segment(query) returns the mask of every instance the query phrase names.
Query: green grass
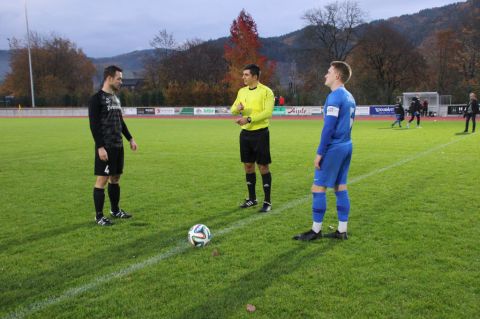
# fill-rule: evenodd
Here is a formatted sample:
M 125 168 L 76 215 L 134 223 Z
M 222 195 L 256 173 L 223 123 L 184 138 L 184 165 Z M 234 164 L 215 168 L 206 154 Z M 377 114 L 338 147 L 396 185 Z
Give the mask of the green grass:
M 356 121 L 353 132 L 354 152 L 350 174 L 351 209 L 348 241 L 341 242 L 325 239 L 310 243 L 292 241 L 291 236 L 311 227 L 311 202 L 309 193 L 313 172 L 313 159 L 322 126 L 322 121 L 273 121 L 271 127 L 273 212 L 261 216 L 253 209 L 242 211 L 236 208 L 246 193 L 243 169 L 239 159 L 238 140 L 239 128 L 230 120 L 126 119 L 139 145 L 139 152 L 126 152 L 125 173 L 121 181 L 123 207 L 134 214 L 133 220 L 119 221 L 111 228 L 95 227 L 92 198 L 94 150 L 87 119 L 0 119 L 1 152 L 0 164 L 0 318 L 13 314 L 33 318 L 324 318 L 341 317 L 364 318 L 443 318 L 476 317 L 480 312 L 479 175 L 480 136 L 456 134 L 464 129 L 461 122 L 425 122 L 422 129 L 387 129 L 390 123 L 379 121 Z M 186 233 L 195 222 L 209 225 L 214 237 L 210 245 L 202 249 L 187 248 Z M 328 208 L 324 225 L 336 226 L 335 196 L 328 192 Z M 134 265 L 143 265 L 138 269 L 116 277 L 111 274 Z M 247 313 L 245 307 L 250 303 L 258 307 L 255 313 Z M 161 259 L 146 266 L 148 258 Z M 219 256 L 211 256 L 214 249 L 219 251 Z M 256 192 L 263 194 L 258 183 Z

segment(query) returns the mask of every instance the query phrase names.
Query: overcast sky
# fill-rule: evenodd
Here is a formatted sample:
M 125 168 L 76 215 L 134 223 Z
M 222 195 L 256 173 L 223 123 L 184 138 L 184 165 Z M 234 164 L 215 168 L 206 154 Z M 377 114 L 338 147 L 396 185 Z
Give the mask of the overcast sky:
M 165 29 L 174 35 L 175 39 L 179 42 L 195 38 L 206 40 L 228 36 L 231 23 L 238 15 L 242 8 L 252 15 L 257 24 L 258 31 L 261 37 L 279 36 L 299 29 L 305 26 L 305 21 L 301 17 L 309 9 L 322 7 L 333 0 L 245 0 L 241 1 L 221 0 L 160 0 L 156 1 L 134 0 L 27 0 L 28 13 L 30 30 L 46 36 L 52 32 L 75 42 L 89 57 L 106 57 L 142 49 L 150 48 L 149 42 L 159 30 Z M 360 7 L 368 14 L 367 21 L 415 13 L 422 9 L 442 6 L 460 1 L 442 0 L 359 0 Z M 0 49 L 8 49 L 8 38 L 25 38 L 26 32 L 24 5 L 24 0 L 0 0 Z

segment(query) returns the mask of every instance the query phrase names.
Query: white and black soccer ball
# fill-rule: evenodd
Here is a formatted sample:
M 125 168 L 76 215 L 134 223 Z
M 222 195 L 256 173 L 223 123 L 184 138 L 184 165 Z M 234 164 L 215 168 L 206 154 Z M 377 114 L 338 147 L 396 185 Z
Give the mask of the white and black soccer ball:
M 197 224 L 193 226 L 189 229 L 188 235 L 188 239 L 189 243 L 195 247 L 202 247 L 206 245 L 210 242 L 212 236 L 210 231 L 208 227 L 202 224 Z

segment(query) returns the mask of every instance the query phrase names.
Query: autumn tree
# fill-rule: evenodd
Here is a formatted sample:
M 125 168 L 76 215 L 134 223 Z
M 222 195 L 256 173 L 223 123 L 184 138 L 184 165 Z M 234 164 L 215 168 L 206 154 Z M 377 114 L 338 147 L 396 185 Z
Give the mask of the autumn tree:
M 253 63 L 257 64 L 261 70 L 261 74 L 260 81 L 269 85 L 275 71 L 276 65 L 275 61 L 269 61 L 267 57 L 260 54 L 261 43 L 259 37 L 256 24 L 251 15 L 244 10 L 242 10 L 239 15 L 232 23 L 230 30 L 230 35 L 229 42 L 224 47 L 224 57 L 228 64 L 228 70 L 225 77 L 225 82 L 228 84 L 231 94 L 235 94 L 238 89 L 242 86 L 241 77 L 242 71 L 245 65 Z
M 458 61 L 459 53 L 462 48 L 462 44 L 455 31 L 449 29 L 435 32 L 432 36 L 426 39 L 422 45 L 421 51 L 428 65 L 429 72 L 425 79 L 431 89 L 432 88 L 442 94 L 451 94 L 456 91 L 458 86 L 461 81 L 461 74 Z
M 412 89 L 416 89 L 422 85 L 427 68 L 423 57 L 408 39 L 385 23 L 381 23 L 367 28 L 352 56 L 354 68 L 354 75 L 352 83 L 358 91 L 363 92 L 363 98 L 371 103 L 392 103 L 394 100 L 394 93 L 399 94 L 401 90 Z
M 476 91 L 480 90 L 480 0 L 473 0 L 469 1 L 470 9 L 463 21 L 462 29 L 459 35 L 459 39 L 461 42 L 461 49 L 458 53 L 458 61 L 463 79 L 463 84 L 466 90 L 465 91 L 466 95 L 470 91 Z
M 39 106 L 46 105 L 52 106 L 85 105 L 93 89 L 93 77 L 95 73 L 95 68 L 93 64 L 86 56 L 81 49 L 78 49 L 74 43 L 67 39 L 54 35 L 46 38 L 34 33 L 31 37 L 31 49 L 33 78 L 35 89 L 36 100 Z M 30 85 L 27 47 L 18 39 L 13 38 L 10 42 L 11 57 L 10 62 L 10 71 L 6 76 L 3 89 L 20 100 L 29 101 L 30 93 Z

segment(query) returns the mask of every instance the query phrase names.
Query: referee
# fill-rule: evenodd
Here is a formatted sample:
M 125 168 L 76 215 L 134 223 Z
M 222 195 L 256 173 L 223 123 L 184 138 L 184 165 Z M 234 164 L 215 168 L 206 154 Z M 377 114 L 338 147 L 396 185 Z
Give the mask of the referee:
M 96 181 L 93 193 L 94 204 L 96 212 L 95 220 L 98 225 L 103 226 L 108 226 L 113 225 L 111 221 L 103 216 L 103 209 L 105 197 L 104 190 L 108 181 L 108 193 L 111 205 L 111 215 L 116 218 L 129 218 L 133 216 L 119 208 L 120 194 L 119 180 L 123 171 L 124 161 L 124 153 L 122 133 L 129 142 L 130 148 L 136 152 L 137 146 L 123 119 L 121 106 L 119 98 L 114 94 L 119 90 L 122 83 L 122 69 L 113 65 L 105 68 L 104 73 L 104 80 L 102 89 L 92 96 L 89 103 L 89 115 L 90 127 L 95 143 L 95 162 L 94 173 L 96 176 Z
M 240 207 L 247 208 L 257 205 L 256 193 L 255 190 L 256 179 L 255 162 L 261 174 L 264 193 L 264 200 L 262 208 L 258 211 L 264 213 L 269 212 L 272 208 L 270 195 L 272 178 L 269 168 L 271 162 L 269 136 L 269 120 L 272 116 L 274 104 L 274 95 L 271 89 L 259 82 L 260 72 L 260 68 L 254 64 L 250 64 L 244 67 L 242 76 L 245 86 L 238 91 L 237 97 L 231 108 L 232 115 L 242 115 L 235 122 L 241 126 L 242 130 L 240 134 L 240 150 L 241 160 L 244 164 L 246 176 L 246 180 L 249 196 Z

